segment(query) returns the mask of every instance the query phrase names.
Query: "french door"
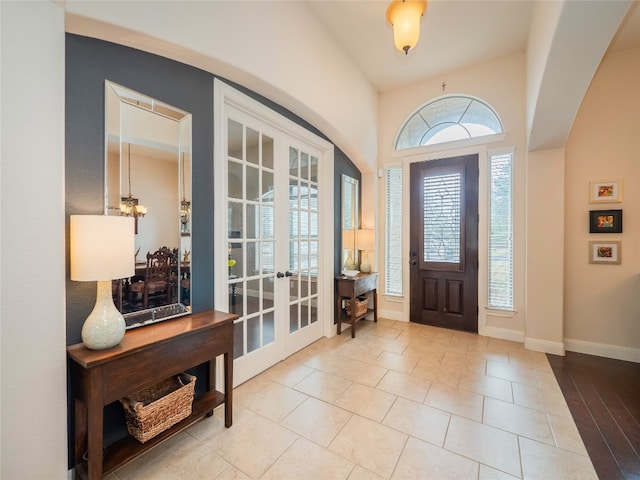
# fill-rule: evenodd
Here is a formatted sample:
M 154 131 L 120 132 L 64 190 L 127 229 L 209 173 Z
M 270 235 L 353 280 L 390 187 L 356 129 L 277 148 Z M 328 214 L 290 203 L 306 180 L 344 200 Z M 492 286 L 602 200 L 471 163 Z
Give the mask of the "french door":
M 410 320 L 414 322 L 473 332 L 478 331 L 478 162 L 477 154 L 460 157 L 415 163 L 411 165 L 410 208 Z
M 226 227 L 225 243 L 226 249 L 225 274 L 223 281 L 226 285 L 225 305 L 216 303 L 216 307 L 240 315 L 234 325 L 234 385 L 239 384 L 318 339 L 324 334 L 320 313 L 323 294 L 319 287 L 322 277 L 319 242 L 321 181 L 320 168 L 324 153 L 311 145 L 234 106 L 226 105 L 224 111 L 224 165 L 217 171 L 224 175 L 226 186 L 225 197 L 217 196 L 226 206 L 225 218 L 215 218 L 215 226 Z

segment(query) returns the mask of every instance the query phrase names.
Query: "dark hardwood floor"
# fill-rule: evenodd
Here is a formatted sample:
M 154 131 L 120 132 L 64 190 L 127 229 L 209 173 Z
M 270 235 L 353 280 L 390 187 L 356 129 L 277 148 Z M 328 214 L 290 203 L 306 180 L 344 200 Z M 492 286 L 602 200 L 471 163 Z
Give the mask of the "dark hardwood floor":
M 565 357 L 552 355 L 547 356 L 596 471 L 601 480 L 640 480 L 640 363 L 629 362 L 571 352 L 567 352 Z

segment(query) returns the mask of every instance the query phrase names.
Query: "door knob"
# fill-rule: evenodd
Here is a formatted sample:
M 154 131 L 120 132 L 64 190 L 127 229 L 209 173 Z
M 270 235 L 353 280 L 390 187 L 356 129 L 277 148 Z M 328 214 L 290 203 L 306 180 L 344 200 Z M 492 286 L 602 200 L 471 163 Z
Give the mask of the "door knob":
M 411 266 L 415 266 L 417 265 L 417 261 L 413 260 L 411 262 L 410 260 L 410 264 Z
M 286 275 L 285 274 L 281 272 L 277 272 L 277 278 L 282 278 Z
M 288 277 L 292 277 L 293 275 L 293 273 L 289 271 L 286 271 L 285 276 Z

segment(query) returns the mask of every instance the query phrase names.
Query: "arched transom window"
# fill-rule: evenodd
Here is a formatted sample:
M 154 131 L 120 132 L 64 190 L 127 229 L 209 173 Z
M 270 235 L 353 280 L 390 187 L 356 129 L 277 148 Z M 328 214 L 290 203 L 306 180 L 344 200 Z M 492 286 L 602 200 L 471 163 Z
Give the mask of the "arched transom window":
M 459 95 L 443 97 L 432 101 L 423 106 L 408 119 L 401 129 L 397 139 L 395 149 L 399 150 L 495 134 L 503 132 L 502 123 L 493 109 L 485 103 L 472 97 Z

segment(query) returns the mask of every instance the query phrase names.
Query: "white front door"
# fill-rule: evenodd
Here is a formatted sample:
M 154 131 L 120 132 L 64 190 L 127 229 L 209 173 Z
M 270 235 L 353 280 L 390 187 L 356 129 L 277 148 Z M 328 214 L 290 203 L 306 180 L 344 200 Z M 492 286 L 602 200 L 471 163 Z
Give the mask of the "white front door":
M 321 265 L 319 241 L 321 180 L 320 168 L 324 157 L 323 151 L 256 116 L 233 105 L 225 105 L 223 114 L 218 117 L 223 123 L 220 150 L 224 152 L 224 159 L 216 158 L 216 179 L 223 178 L 227 188 L 220 189 L 221 181 L 216 181 L 216 193 L 215 243 L 225 249 L 216 248 L 216 258 L 223 255 L 226 261 L 216 263 L 216 308 L 238 314 L 234 329 L 234 385 L 238 385 L 321 337 L 324 333 L 322 301 L 326 289 L 320 288 L 325 268 Z

